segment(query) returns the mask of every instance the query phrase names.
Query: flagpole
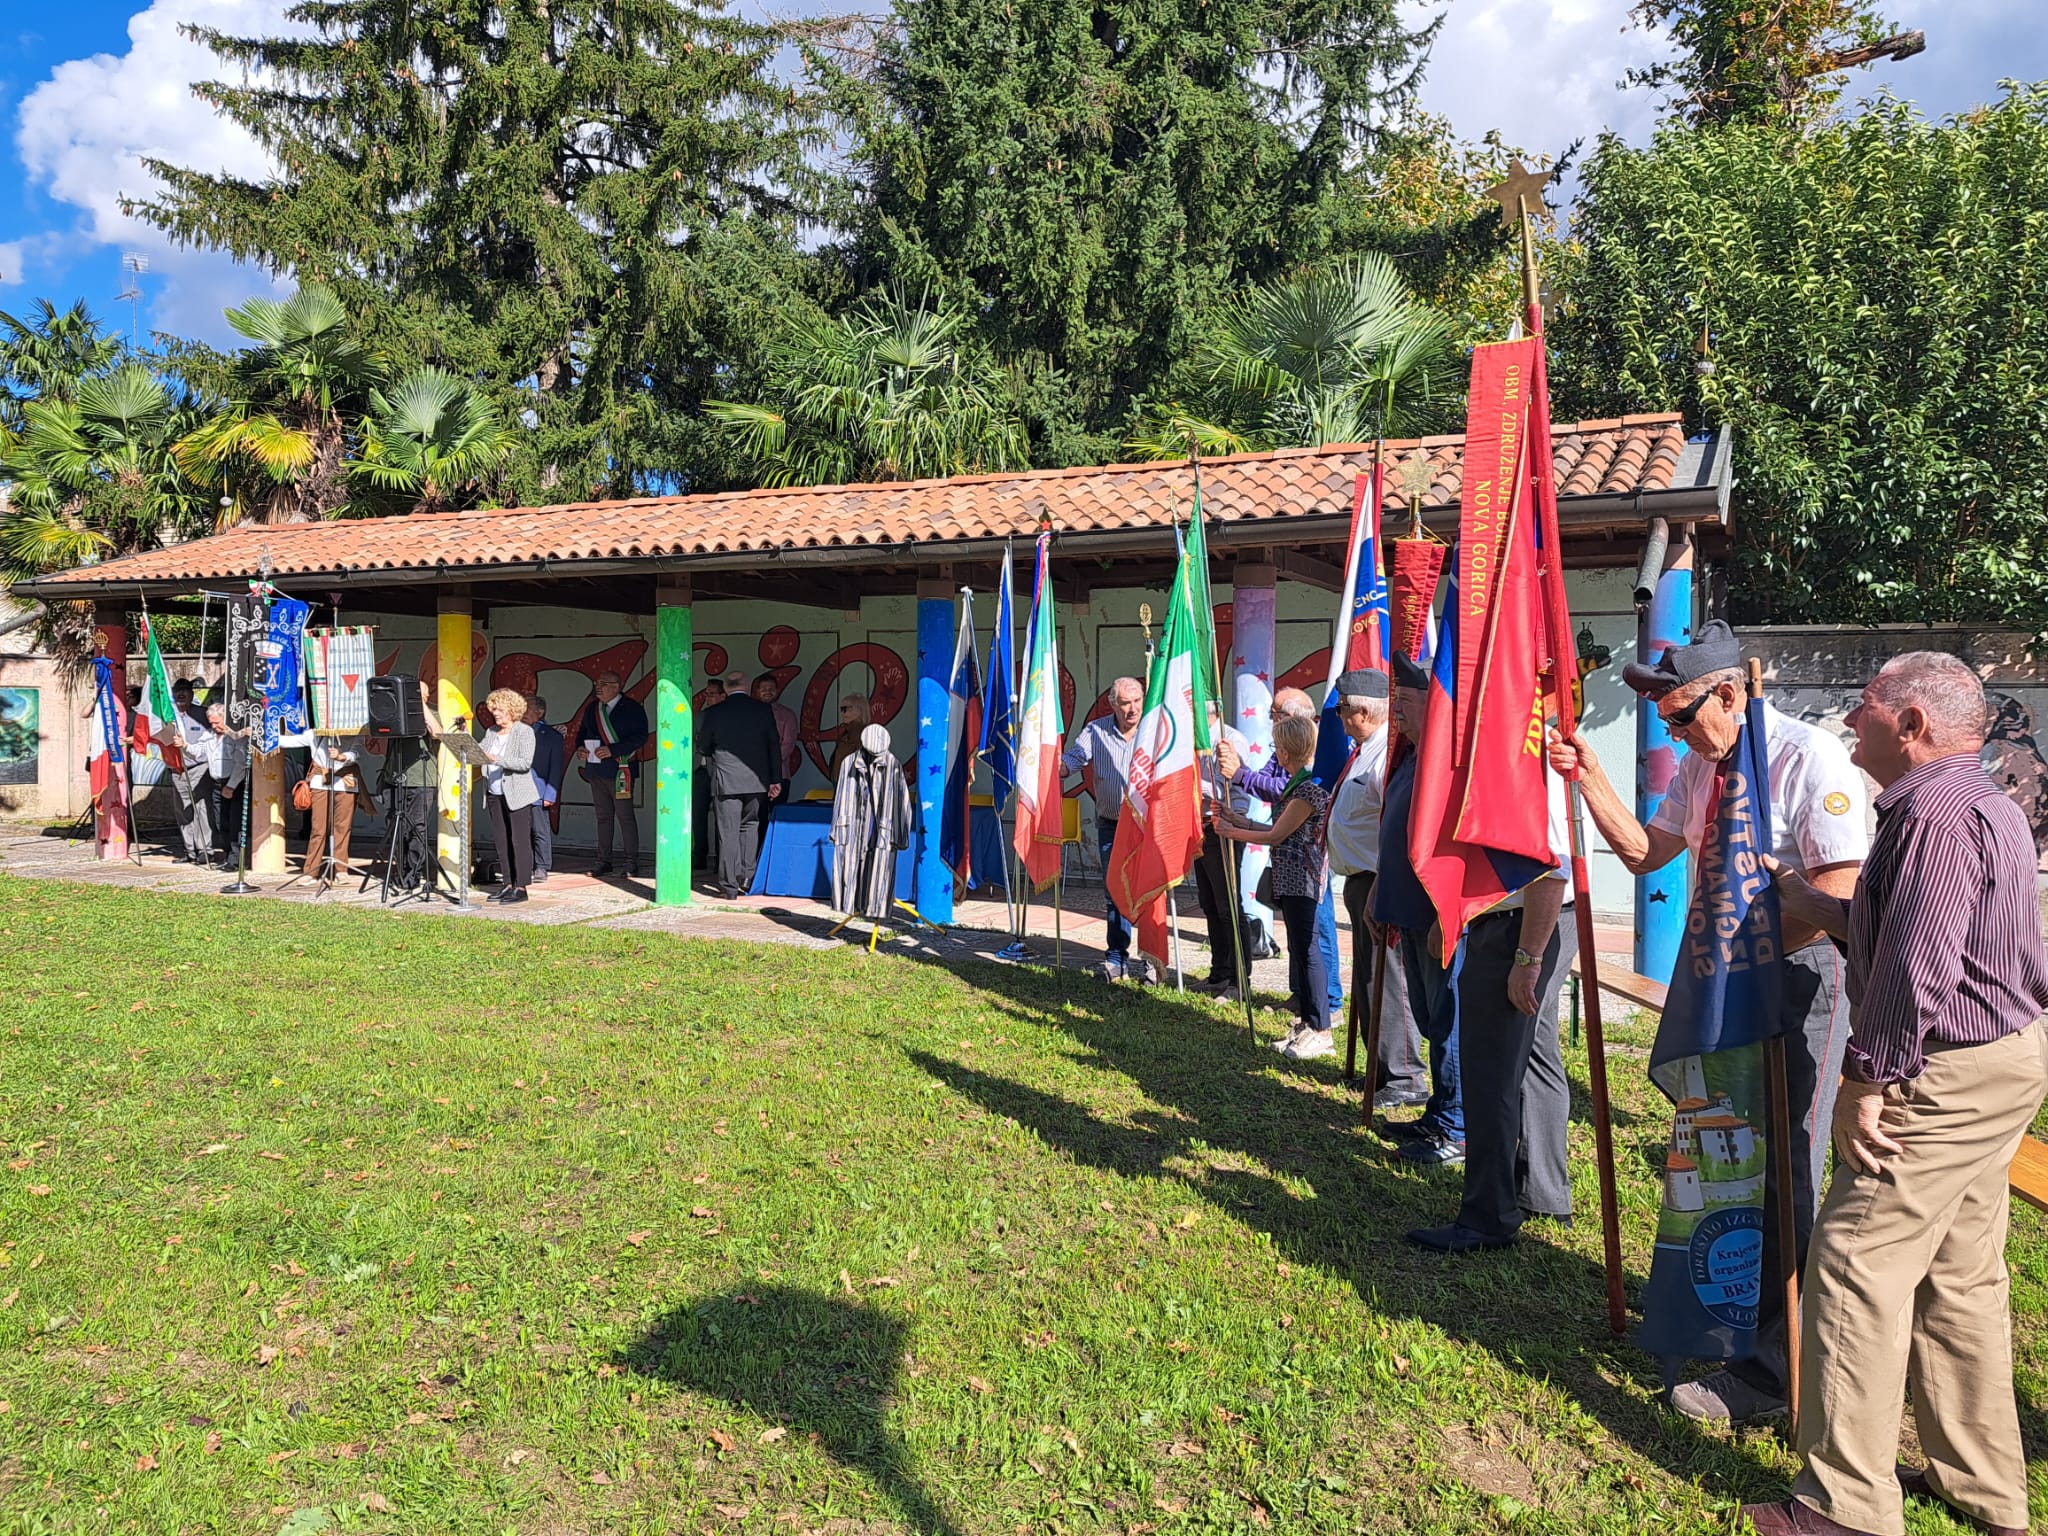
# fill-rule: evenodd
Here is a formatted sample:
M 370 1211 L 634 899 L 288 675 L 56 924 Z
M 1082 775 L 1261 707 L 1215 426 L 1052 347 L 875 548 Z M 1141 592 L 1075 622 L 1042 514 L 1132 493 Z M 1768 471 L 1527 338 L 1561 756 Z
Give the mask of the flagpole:
M 1779 1265 L 1778 1281 L 1783 1290 L 1788 1428 L 1792 1443 L 1797 1444 L 1801 1380 L 1800 1365 L 1801 1331 L 1800 1298 L 1791 1154 L 1791 1120 L 1786 1041 L 1782 1032 L 1769 1037 L 1764 1046 L 1770 1121 L 1769 1164 L 1775 1187 L 1774 1211 Z M 1752 656 L 1747 663 L 1748 697 L 1753 701 L 1763 699 L 1761 662 Z
M 1626 1332 L 1626 1305 L 1611 1113 L 1582 794 L 1577 769 L 1566 775 L 1571 866 L 1588 1058 L 1588 1075 L 1593 1114 L 1609 1327 L 1617 1338 Z M 1555 494 L 1554 461 L 1547 451 L 1542 462 L 1532 464 L 1541 531 L 1552 573 L 1547 631 L 1553 653 L 1551 664 L 1564 733 L 1568 738 L 1576 724 L 1568 657 L 1564 652 L 1569 630 L 1569 609 L 1565 598 Z M 1533 235 L 1533 219 L 1526 194 L 1518 196 L 1523 294 L 1528 330 L 1543 348 L 1543 317 Z M 1543 415 L 1530 425 L 1542 433 L 1545 450 L 1550 446 L 1546 369 L 1538 368 L 1539 387 L 1532 404 Z

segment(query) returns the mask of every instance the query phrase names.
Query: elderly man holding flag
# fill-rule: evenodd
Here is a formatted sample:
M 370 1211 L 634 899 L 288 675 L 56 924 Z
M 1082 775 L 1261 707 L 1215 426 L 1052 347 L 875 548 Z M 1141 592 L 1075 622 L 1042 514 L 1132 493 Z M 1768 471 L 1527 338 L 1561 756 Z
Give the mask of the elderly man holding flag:
M 1549 761 L 1560 773 L 1580 772 L 1586 806 L 1610 847 L 1636 875 L 1660 868 L 1684 851 L 1699 857 L 1715 822 L 1725 768 L 1739 756 L 1748 709 L 1740 642 L 1724 622 L 1705 624 L 1691 644 L 1666 648 L 1652 663 L 1631 663 L 1623 680 L 1654 704 L 1672 734 L 1688 748 L 1663 802 L 1646 827 L 1632 815 L 1580 734 L 1550 736 Z M 1776 1031 L 1786 1038 L 1796 1263 L 1802 1269 L 1820 1194 L 1830 1125 L 1849 1032 L 1841 957 L 1817 927 L 1787 918 L 1783 925 Z M 1868 846 L 1864 779 L 1835 735 L 1763 704 L 1770 852 L 1828 896 L 1851 895 Z M 1672 1405 L 1692 1419 L 1739 1422 L 1785 1413 L 1787 1402 L 1786 1325 L 1783 1290 L 1762 1285 L 1752 1354 L 1671 1392 Z M 1775 1229 L 1766 1222 L 1763 1275 L 1778 1273 Z M 1763 1210 L 1776 1209 L 1776 1180 L 1767 1179 Z M 1669 1352 L 1712 1359 L 1706 1348 Z

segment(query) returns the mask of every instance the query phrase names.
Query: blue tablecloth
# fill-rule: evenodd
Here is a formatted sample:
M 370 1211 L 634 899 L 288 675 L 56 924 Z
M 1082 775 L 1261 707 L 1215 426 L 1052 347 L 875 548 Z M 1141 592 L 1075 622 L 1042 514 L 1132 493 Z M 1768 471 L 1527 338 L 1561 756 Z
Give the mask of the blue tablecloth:
M 798 802 L 771 813 L 750 894 L 804 898 L 827 902 L 831 899 L 834 851 L 830 838 L 831 807 L 827 802 Z M 973 807 L 970 819 L 971 865 L 977 886 L 1003 887 L 1004 860 L 1001 822 L 990 807 Z M 913 900 L 915 859 L 913 846 L 897 853 L 894 894 L 903 901 Z

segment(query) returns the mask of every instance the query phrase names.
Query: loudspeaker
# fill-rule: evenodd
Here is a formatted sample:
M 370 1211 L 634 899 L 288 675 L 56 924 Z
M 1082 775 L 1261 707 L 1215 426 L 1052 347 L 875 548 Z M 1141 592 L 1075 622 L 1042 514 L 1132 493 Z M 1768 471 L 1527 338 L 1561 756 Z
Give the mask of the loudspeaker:
M 425 734 L 425 723 L 419 681 L 416 675 L 395 673 L 371 677 L 367 682 L 369 734 L 379 737 L 417 737 Z

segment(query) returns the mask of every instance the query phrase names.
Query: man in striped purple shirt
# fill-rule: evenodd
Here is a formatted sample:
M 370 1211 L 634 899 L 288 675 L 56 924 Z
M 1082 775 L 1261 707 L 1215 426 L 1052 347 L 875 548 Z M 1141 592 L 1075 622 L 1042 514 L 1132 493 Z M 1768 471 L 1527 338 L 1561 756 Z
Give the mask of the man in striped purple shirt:
M 1902 1493 L 1944 1501 L 1969 1524 L 1998 1536 L 2025 1536 L 2028 1520 L 2026 1472 L 2013 1389 L 2006 1244 L 2009 1162 L 2048 1091 L 2048 1041 L 2038 1017 L 2048 1004 L 2048 964 L 2037 901 L 2035 846 L 2027 819 L 1980 767 L 1986 712 L 1981 682 L 1965 663 L 1944 653 L 1912 652 L 1887 663 L 1850 716 L 1857 763 L 1879 783 L 1877 834 L 1851 901 L 1825 896 L 1770 859 L 1785 911 L 1847 939 L 1852 1026 L 1835 1118 L 1836 1175 L 1814 1229 L 1805 1280 L 1798 1440 L 1805 1465 L 1786 1504 L 1744 1507 L 1759 1533 L 1904 1535 Z M 1897 1464 L 1902 1398 L 1910 1382 L 1926 1470 Z

